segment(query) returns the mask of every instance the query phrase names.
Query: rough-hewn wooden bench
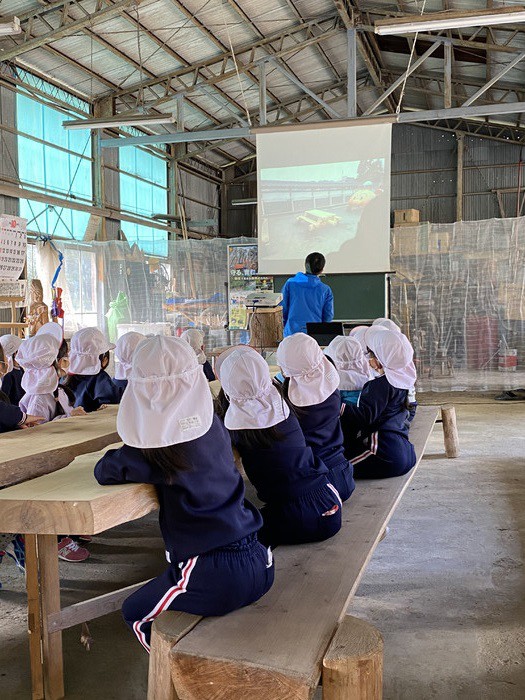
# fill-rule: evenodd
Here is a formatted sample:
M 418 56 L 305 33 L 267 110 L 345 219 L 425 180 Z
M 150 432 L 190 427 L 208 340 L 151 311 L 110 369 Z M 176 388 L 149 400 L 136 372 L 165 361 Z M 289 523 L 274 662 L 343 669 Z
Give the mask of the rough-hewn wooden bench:
M 59 561 L 57 554 L 57 534 L 72 533 L 94 535 L 119 525 L 139 518 L 158 508 L 156 492 L 153 486 L 141 484 L 130 484 L 107 487 L 98 486 L 93 474 L 94 466 L 105 450 L 76 457 L 71 464 L 49 474 L 0 490 L 0 532 L 17 532 L 25 534 L 28 605 L 28 626 L 33 700 L 58 700 L 64 696 L 62 644 L 62 630 L 120 609 L 124 599 L 145 582 L 140 583 L 63 608 L 60 601 Z M 69 454 L 87 444 L 86 433 L 82 429 L 82 436 L 70 435 Z M 104 412 L 107 420 L 112 414 Z M 59 461 L 64 455 L 59 451 Z M 101 437 L 92 436 L 95 441 Z
M 416 448 L 418 462 L 408 475 L 394 479 L 359 481 L 352 497 L 343 509 L 343 527 L 339 534 L 327 542 L 278 548 L 275 555 L 276 577 L 273 588 L 257 603 L 220 618 L 203 618 L 170 611 L 164 613 L 154 622 L 150 663 L 148 700 L 300 700 L 312 697 L 322 677 L 324 700 L 375 700 L 381 697 L 382 677 L 382 640 L 379 632 L 363 621 L 346 615 L 348 605 L 388 522 L 417 469 L 438 415 L 439 408 L 419 406 L 409 437 Z

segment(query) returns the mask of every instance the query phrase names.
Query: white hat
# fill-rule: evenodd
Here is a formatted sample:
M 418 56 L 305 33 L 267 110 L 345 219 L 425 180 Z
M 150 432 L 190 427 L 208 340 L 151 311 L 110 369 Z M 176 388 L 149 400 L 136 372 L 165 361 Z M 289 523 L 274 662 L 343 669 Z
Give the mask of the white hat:
M 61 345 L 64 338 L 63 333 L 63 328 L 56 322 L 48 322 L 41 327 L 37 332 L 36 335 L 45 334 L 49 334 L 54 336 L 59 342 Z
M 13 367 L 13 356 L 18 350 L 23 340 L 17 336 L 9 334 L 7 334 L 0 337 L 0 344 L 4 352 L 7 362 L 7 372 L 12 371 Z
M 417 376 L 413 360 L 413 349 L 407 338 L 399 332 L 385 329 L 379 332 L 380 326 L 370 328 L 366 336 L 367 345 L 373 352 L 383 367 L 388 382 L 396 388 L 409 390 L 414 387 Z
M 132 359 L 135 351 L 140 342 L 145 340 L 146 336 L 135 331 L 131 331 L 118 338 L 115 349 L 115 356 L 118 361 L 115 366 L 115 379 L 122 380 L 128 379 L 132 364 Z
M 117 429 L 122 440 L 129 446 L 140 448 L 158 448 L 186 442 L 199 438 L 208 432 L 212 424 L 214 412 L 212 396 L 205 376 L 194 352 L 187 342 L 177 338 L 162 336 L 154 336 L 143 341 L 137 348 L 134 354 L 127 388 L 120 403 L 117 420 Z
M 359 325 L 351 329 L 349 336 L 355 338 L 360 344 L 363 351 L 366 352 L 367 348 L 365 339 L 365 335 L 370 326 Z
M 392 331 L 401 332 L 401 328 L 390 319 L 382 317 L 374 320 L 372 326 L 379 325 L 384 327 Z
M 180 337 L 190 344 L 190 345 L 196 353 L 199 364 L 203 365 L 206 361 L 206 356 L 202 349 L 204 342 L 204 334 L 199 330 L 195 328 L 190 328 L 182 333 Z
M 359 342 L 355 337 L 345 336 L 336 336 L 323 352 L 333 360 L 340 377 L 339 389 L 349 391 L 361 390 L 366 382 L 372 378 L 368 361 Z
M 297 333 L 285 338 L 277 348 L 277 360 L 285 376 L 290 378 L 288 396 L 292 404 L 300 407 L 319 404 L 325 401 L 339 386 L 339 376 L 337 371 L 324 355 L 316 341 L 311 337 L 303 333 Z
M 94 375 L 98 374 L 101 370 L 100 356 L 115 348 L 114 344 L 110 343 L 99 329 L 94 327 L 89 327 L 78 331 L 71 337 L 70 359 L 69 374 Z
M 54 366 L 60 347 L 59 341 L 50 334 L 38 334 L 23 341 L 18 351 L 17 361 L 24 370 L 21 385 L 28 395 L 53 393 L 58 386 L 58 374 Z
M 224 360 L 221 370 L 221 385 L 229 401 L 229 406 L 225 414 L 224 423 L 229 430 L 255 429 L 268 428 L 285 420 L 291 414 L 288 406 L 272 383 L 268 365 L 261 355 L 256 352 L 247 353 L 237 349 Z
M 215 361 L 214 368 L 215 373 L 216 377 L 220 380 L 220 370 L 224 360 L 228 357 L 234 352 L 238 350 L 242 353 L 250 351 L 259 354 L 256 349 L 248 345 L 237 345 L 228 348 L 217 357 Z

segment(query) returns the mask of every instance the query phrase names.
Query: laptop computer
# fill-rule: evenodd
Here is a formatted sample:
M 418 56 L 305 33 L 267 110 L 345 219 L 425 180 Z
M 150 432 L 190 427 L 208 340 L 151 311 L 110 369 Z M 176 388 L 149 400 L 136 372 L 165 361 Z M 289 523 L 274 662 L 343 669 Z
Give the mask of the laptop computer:
M 328 323 L 307 323 L 306 326 L 308 335 L 314 338 L 321 347 L 327 346 L 337 335 L 343 335 L 343 322 L 330 322 Z

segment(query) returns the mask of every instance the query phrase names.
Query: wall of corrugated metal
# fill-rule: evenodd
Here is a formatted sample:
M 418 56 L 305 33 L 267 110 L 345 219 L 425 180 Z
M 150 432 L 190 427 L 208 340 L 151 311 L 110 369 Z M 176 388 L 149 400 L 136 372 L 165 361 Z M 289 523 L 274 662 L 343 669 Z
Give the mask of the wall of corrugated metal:
M 392 210 L 411 208 L 420 209 L 420 220 L 438 223 L 447 223 L 456 221 L 457 156 L 457 140 L 454 133 L 410 125 L 397 125 L 393 127 L 392 146 L 392 175 L 391 184 Z M 466 136 L 464 142 L 464 166 L 463 185 L 464 189 L 463 220 L 479 220 L 517 215 L 516 202 L 516 192 L 500 192 L 499 199 L 496 190 L 516 189 L 518 185 L 518 166 L 521 151 L 525 160 L 525 147 L 481 138 Z M 522 190 L 525 183 L 525 164 L 522 170 Z

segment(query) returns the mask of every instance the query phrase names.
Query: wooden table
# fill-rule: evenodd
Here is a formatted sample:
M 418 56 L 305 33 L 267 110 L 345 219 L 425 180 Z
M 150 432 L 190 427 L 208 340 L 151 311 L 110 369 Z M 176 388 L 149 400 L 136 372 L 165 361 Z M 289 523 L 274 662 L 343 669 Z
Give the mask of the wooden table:
M 0 532 L 19 532 L 25 534 L 28 607 L 28 623 L 33 700 L 57 700 L 64 696 L 62 644 L 62 630 L 121 608 L 122 601 L 144 582 L 61 609 L 59 571 L 57 548 L 57 534 L 70 533 L 94 535 L 120 524 L 139 518 L 159 508 L 154 486 L 139 484 L 105 487 L 98 485 L 93 474 L 94 465 L 106 450 L 77 457 L 70 465 L 52 473 L 0 490 Z
M 112 443 L 118 442 L 119 438 L 116 428 L 116 421 L 118 406 L 109 406 L 105 409 L 82 416 L 53 421 L 33 428 L 5 433 L 0 436 L 0 488 L 27 480 L 60 469 L 70 463 L 79 455 L 100 450 Z

